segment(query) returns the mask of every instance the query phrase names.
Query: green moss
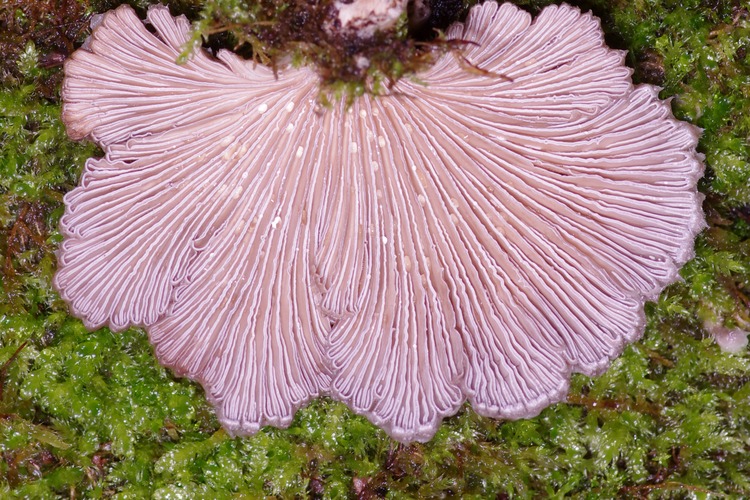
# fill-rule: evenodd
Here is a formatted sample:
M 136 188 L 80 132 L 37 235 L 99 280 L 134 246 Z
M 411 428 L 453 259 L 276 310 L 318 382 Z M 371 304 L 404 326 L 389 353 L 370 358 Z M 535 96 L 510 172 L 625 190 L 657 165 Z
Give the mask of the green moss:
M 37 498 L 117 498 L 342 497 L 451 497 L 484 498 L 496 496 L 665 497 L 750 496 L 750 356 L 722 354 L 703 327 L 705 320 L 748 328 L 750 310 L 750 14 L 741 1 L 710 3 L 693 0 L 593 1 L 572 3 L 596 10 L 612 45 L 628 50 L 636 81 L 662 85 L 678 116 L 705 129 L 699 148 L 706 157 L 706 176 L 701 184 L 709 228 L 697 239 L 696 258 L 683 268 L 684 281 L 671 286 L 647 309 L 648 323 L 644 338 L 626 349 L 601 378 L 573 377 L 568 403 L 554 405 L 532 419 L 504 423 L 479 417 L 469 408 L 447 420 L 430 443 L 404 446 L 391 442 L 384 433 L 340 404 L 322 398 L 299 412 L 289 430 L 265 429 L 252 438 L 233 439 L 220 429 L 199 385 L 178 379 L 157 364 L 144 331 L 86 331 L 51 288 L 63 194 L 72 188 L 85 159 L 96 154 L 94 145 L 68 142 L 59 120 L 60 68 L 50 63 L 85 36 L 85 13 L 110 7 L 115 2 L 67 2 L 62 14 L 45 10 L 46 2 L 9 2 L 0 7 L 0 49 L 4 54 L 0 100 L 0 374 L 3 389 L 0 404 L 0 497 Z M 326 46 L 305 49 L 300 41 L 284 38 L 281 24 L 303 3 L 289 2 L 251 4 L 235 0 L 220 0 L 201 5 L 187 1 L 169 5 L 195 19 L 203 34 L 222 29 L 208 40 L 216 47 L 245 43 L 271 59 L 286 51 L 298 60 L 324 65 L 328 56 L 346 69 L 346 61 L 333 57 Z M 424 62 L 408 49 L 411 35 L 402 28 L 381 49 L 381 81 Z M 534 12 L 550 2 L 545 0 L 519 2 Z

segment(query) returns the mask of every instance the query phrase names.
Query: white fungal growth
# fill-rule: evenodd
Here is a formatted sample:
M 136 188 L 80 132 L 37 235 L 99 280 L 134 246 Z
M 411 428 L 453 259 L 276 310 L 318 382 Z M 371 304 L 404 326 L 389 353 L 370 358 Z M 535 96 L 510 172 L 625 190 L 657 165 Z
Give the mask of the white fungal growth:
M 336 1 L 335 5 L 337 22 L 335 26 L 329 27 L 328 30 L 348 31 L 356 33 L 360 38 L 371 38 L 376 32 L 387 30 L 395 26 L 400 16 L 404 13 L 408 0 L 353 0 L 351 1 Z M 358 62 L 366 67 L 369 65 L 369 61 Z

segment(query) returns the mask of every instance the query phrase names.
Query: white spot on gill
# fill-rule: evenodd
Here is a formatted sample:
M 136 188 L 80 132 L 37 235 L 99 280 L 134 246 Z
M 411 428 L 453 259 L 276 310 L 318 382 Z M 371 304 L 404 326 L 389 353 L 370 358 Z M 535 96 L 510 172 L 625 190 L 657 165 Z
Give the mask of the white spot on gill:
M 404 264 L 404 269 L 406 272 L 410 272 L 412 267 L 411 260 L 409 256 L 404 256 L 403 262 Z

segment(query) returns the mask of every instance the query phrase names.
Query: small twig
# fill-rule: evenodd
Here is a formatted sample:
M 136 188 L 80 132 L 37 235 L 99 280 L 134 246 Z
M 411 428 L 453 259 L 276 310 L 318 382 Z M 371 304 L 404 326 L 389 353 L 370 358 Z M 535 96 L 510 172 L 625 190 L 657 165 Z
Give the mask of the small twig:
M 0 400 L 4 399 L 3 398 L 4 392 L 4 387 L 6 372 L 9 366 L 13 361 L 20 353 L 24 347 L 28 344 L 28 341 L 24 341 L 16 350 L 6 362 L 0 368 Z
M 726 276 L 719 276 L 719 282 L 733 295 L 735 299 L 742 303 L 748 308 L 750 308 L 750 299 L 737 287 L 735 282 L 730 278 Z
M 685 490 L 693 492 L 708 494 L 713 494 L 713 491 L 699 486 L 690 485 L 672 481 L 655 484 L 649 484 L 634 486 L 626 486 L 621 488 L 620 492 L 625 492 L 638 495 L 638 493 L 647 493 L 656 490 Z
M 660 354 L 656 351 L 652 350 L 647 350 L 647 353 L 650 359 L 657 362 L 661 365 L 669 368 L 673 368 L 675 366 L 673 362 Z
M 469 61 L 464 55 L 454 51 L 453 54 L 461 68 L 475 75 L 498 78 L 505 80 L 512 83 L 514 81 L 513 78 L 506 75 L 494 72 L 484 69 Z
M 659 406 L 654 404 L 633 402 L 628 400 L 603 399 L 599 399 L 573 394 L 569 394 L 565 402 L 573 405 L 584 406 L 589 409 L 607 410 L 616 411 L 629 410 L 649 415 L 655 418 L 661 418 L 661 411 Z

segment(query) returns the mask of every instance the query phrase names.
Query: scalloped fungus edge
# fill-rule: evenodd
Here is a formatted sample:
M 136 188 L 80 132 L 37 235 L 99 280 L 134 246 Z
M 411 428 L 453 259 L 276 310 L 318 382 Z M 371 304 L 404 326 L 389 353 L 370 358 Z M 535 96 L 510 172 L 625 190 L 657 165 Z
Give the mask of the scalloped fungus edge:
M 505 419 L 530 417 L 565 397 L 572 371 L 596 376 L 645 330 L 644 303 L 678 278 L 678 268 L 692 256 L 694 236 L 705 226 L 696 184 L 702 173 L 702 159 L 695 151 L 699 130 L 675 119 L 654 86 L 633 86 L 621 52 L 605 47 L 598 19 L 565 4 L 545 8 L 536 19 L 513 5 L 488 2 L 472 8 L 465 23 L 452 25 L 446 36 L 469 41 L 462 56 L 488 73 L 467 72 L 450 53 L 413 79 L 400 79 L 389 95 L 338 102 L 322 113 L 317 104 L 318 78 L 311 68 L 281 68 L 277 74 L 224 50 L 214 57 L 200 50 L 184 65 L 174 64 L 191 31 L 185 17 L 173 18 L 166 7 L 154 6 L 147 12 L 152 34 L 127 5 L 103 15 L 87 43 L 65 63 L 63 118 L 71 137 L 96 141 L 106 156 L 87 160 L 79 186 L 66 195 L 55 287 L 88 328 L 144 326 L 161 363 L 202 384 L 224 427 L 234 435 L 254 434 L 262 425 L 289 426 L 297 409 L 322 394 L 343 402 L 402 442 L 430 440 L 444 417 L 455 414 L 466 399 L 480 415 Z

